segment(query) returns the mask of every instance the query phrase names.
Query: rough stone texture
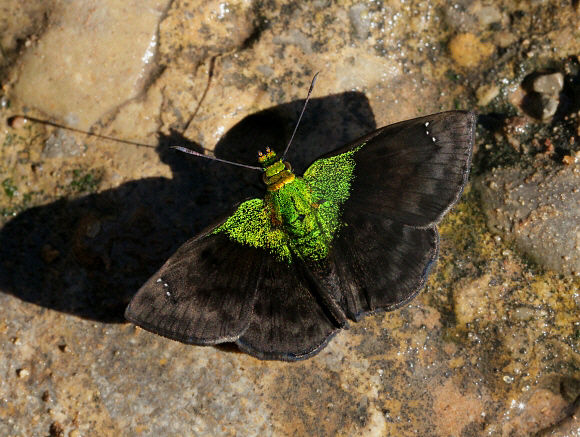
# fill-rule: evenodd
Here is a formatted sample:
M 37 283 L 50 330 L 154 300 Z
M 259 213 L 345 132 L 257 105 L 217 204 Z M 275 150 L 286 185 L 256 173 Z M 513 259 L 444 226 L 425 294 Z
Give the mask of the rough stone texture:
M 495 83 L 501 91 L 488 105 L 507 105 L 516 99 L 524 76 L 578 52 L 578 15 L 572 4 L 548 2 L 358 2 L 214 1 L 132 2 L 27 2 L 5 0 L 0 18 L 2 32 L 0 112 L 3 120 L 23 113 L 78 127 L 87 125 L 98 134 L 143 143 L 141 147 L 28 122 L 19 129 L 0 129 L 0 206 L 3 212 L 0 246 L 0 435 L 135 436 L 221 435 L 254 436 L 530 436 L 537 432 L 561 435 L 571 428 L 580 386 L 578 279 L 531 266 L 487 229 L 474 191 L 467 189 L 462 201 L 441 224 L 441 256 L 425 290 L 410 305 L 393 312 L 372 316 L 341 333 L 316 357 L 301 363 L 262 362 L 230 348 L 185 346 L 143 331 L 122 321 L 123 310 L 132 295 L 177 247 L 243 198 L 263 193 L 257 174 L 177 154 L 166 146 L 179 144 L 212 150 L 219 157 L 253 164 L 257 149 L 286 146 L 313 74 L 321 73 L 288 159 L 300 171 L 316 156 L 385 124 L 441 110 L 476 107 L 475 89 Z M 471 35 L 477 50 L 460 54 L 449 47 L 461 35 Z M 156 35 L 156 57 L 143 59 Z M 488 147 L 478 138 L 476 158 Z
M 66 121 L 68 126 L 86 130 L 105 115 L 140 94 L 150 73 L 157 42 L 157 25 L 170 1 L 156 0 L 141 0 L 128 3 L 124 0 L 103 2 L 91 0 L 73 2 L 59 1 L 47 3 L 45 12 L 50 18 L 42 32 L 19 59 L 18 77 L 12 90 L 13 96 L 24 104 L 32 106 L 57 119 Z M 127 46 L 132 48 L 132 54 L 127 54 Z
M 476 182 L 482 197 L 482 202 L 488 225 L 494 231 L 503 236 L 507 241 L 514 242 L 517 248 L 538 263 L 565 274 L 580 275 L 580 167 L 575 163 L 571 165 L 562 165 L 556 168 L 538 168 L 527 170 L 512 168 L 496 169 Z

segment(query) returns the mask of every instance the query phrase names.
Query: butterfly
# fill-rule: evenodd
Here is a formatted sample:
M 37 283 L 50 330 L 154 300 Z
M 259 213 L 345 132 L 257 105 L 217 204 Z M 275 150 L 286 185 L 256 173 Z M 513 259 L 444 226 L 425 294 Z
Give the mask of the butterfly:
M 294 174 L 289 163 L 269 149 L 258 157 L 266 186 L 266 196 L 243 201 L 230 213 L 184 244 L 138 291 L 126 309 L 125 319 L 153 333 L 188 344 L 205 345 L 233 342 L 243 351 L 259 359 L 293 361 L 309 358 L 321 351 L 338 331 L 370 314 L 396 309 L 410 301 L 424 285 L 438 254 L 438 232 L 436 226 L 460 197 L 468 178 L 475 131 L 475 114 L 465 111 L 449 111 L 386 126 L 316 159 L 301 177 Z

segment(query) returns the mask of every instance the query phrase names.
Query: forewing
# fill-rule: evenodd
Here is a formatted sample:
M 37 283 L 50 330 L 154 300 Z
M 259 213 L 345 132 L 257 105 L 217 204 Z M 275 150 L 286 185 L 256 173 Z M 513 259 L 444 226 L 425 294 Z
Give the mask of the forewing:
M 266 257 L 249 327 L 237 341 L 238 347 L 259 359 L 274 359 L 288 361 L 294 361 L 304 359 L 316 354 L 324 347 L 340 327 L 340 324 L 326 308 L 319 291 L 302 264 L 297 259 L 292 262 L 278 261 L 272 257 Z
M 246 330 L 249 325 L 265 249 L 233 241 L 225 233 L 209 231 L 186 242 L 144 286 L 139 290 L 130 303 L 124 315 L 130 321 L 149 331 L 184 343 L 206 345 L 234 341 Z
M 475 117 L 472 112 L 451 111 L 397 123 L 380 129 L 320 158 L 305 172 L 305 178 L 311 177 L 315 168 L 320 166 L 320 161 L 343 154 L 361 146 L 352 156 L 355 163 L 348 198 L 342 207 L 344 211 L 351 209 L 383 217 L 411 226 L 426 227 L 439 222 L 443 216 L 458 200 L 468 177 L 474 137 Z M 316 188 L 320 197 L 330 196 L 331 185 L 320 183 Z

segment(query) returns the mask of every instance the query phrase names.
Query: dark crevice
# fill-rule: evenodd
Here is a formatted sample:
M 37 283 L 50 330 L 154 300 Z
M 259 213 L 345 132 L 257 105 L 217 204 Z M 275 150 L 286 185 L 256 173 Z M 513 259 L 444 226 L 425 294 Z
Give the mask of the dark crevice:
M 258 15 L 254 23 L 254 28 L 251 33 L 242 43 L 240 47 L 240 51 L 242 50 L 251 49 L 259 40 L 263 32 L 269 28 L 269 22 L 264 16 Z

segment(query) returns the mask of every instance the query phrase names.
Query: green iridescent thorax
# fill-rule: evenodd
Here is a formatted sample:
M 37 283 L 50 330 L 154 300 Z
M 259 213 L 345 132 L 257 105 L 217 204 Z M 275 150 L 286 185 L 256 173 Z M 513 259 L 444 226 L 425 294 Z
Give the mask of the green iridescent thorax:
M 265 154 L 259 154 L 259 160 L 264 169 L 264 181 L 267 186 L 268 191 L 276 191 L 283 187 L 285 184 L 295 181 L 295 176 L 291 170 L 290 165 L 277 158 L 275 152 L 267 149 Z
M 212 232 L 226 232 L 230 238 L 243 244 L 266 248 L 278 258 L 291 262 L 292 254 L 306 260 L 320 260 L 327 257 L 331 241 L 341 225 L 340 216 L 340 206 L 348 198 L 355 162 L 352 156 L 361 146 L 350 151 L 333 157 L 318 160 L 311 165 L 303 177 L 296 177 L 292 172 L 289 165 L 278 159 L 273 151 L 267 149 L 265 154 L 259 154 L 259 160 L 264 169 L 264 181 L 268 187 L 265 199 L 252 199 L 241 204 L 232 216 Z

